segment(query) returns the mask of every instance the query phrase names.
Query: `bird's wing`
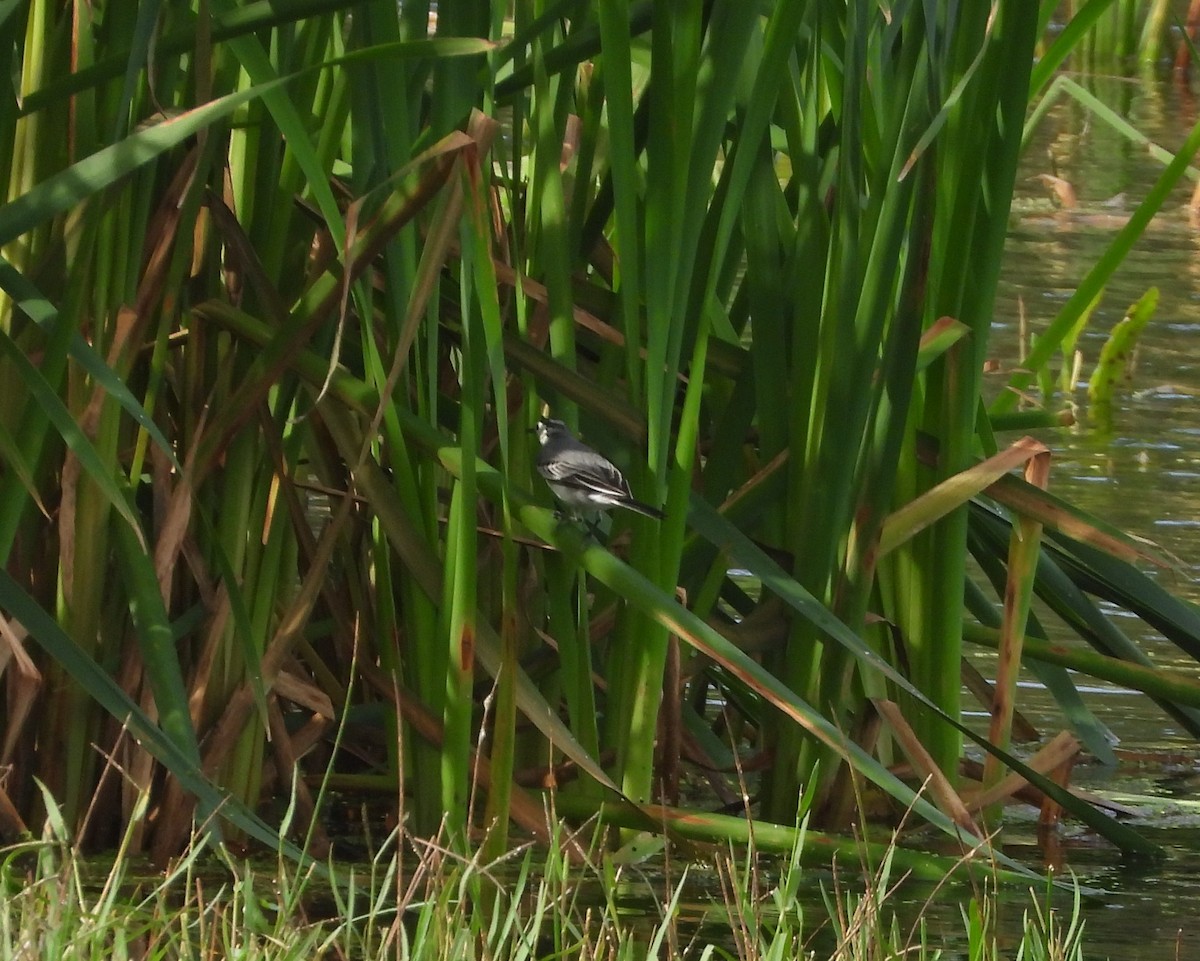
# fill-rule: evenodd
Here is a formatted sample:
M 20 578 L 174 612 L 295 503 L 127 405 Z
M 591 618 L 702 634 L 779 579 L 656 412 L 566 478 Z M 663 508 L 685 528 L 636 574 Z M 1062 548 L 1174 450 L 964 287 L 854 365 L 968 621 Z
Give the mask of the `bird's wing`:
M 538 464 L 538 471 L 546 479 L 560 485 L 615 498 L 631 498 L 632 494 L 628 483 L 618 469 L 609 463 L 597 461 L 593 463 L 579 464 L 561 460 L 553 460 L 548 463 Z

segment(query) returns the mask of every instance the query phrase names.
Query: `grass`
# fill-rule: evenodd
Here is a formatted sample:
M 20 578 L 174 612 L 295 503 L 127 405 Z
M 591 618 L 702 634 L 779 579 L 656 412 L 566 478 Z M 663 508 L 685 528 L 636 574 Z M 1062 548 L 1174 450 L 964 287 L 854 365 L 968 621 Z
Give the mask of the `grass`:
M 1066 920 L 1051 907 L 1049 892 L 1026 912 L 1019 946 L 997 950 L 995 886 L 986 882 L 962 907 L 963 930 L 938 933 L 924 921 L 902 926 L 891 907 L 905 880 L 888 858 L 873 871 L 842 868 L 815 874 L 802 866 L 803 830 L 789 858 L 767 858 L 750 847 L 713 846 L 681 866 L 670 846 L 654 867 L 625 863 L 558 826 L 549 846 L 522 845 L 494 862 L 455 853 L 450 847 L 395 830 L 366 863 L 329 865 L 332 885 L 316 870 L 302 871 L 281 852 L 273 864 L 240 860 L 199 838 L 164 872 L 154 872 L 123 849 L 106 865 L 83 858 L 67 838 L 61 815 L 53 808 L 41 838 L 0 850 L 0 961 L 149 958 L 185 961 L 315 959 L 447 961 L 521 961 L 535 958 L 632 959 L 793 959 L 841 961 L 934 961 L 952 940 L 952 956 L 981 961 L 1004 958 L 1055 961 L 1082 959 L 1079 889 Z M 970 888 L 937 886 L 929 899 Z M 696 892 L 710 892 L 708 904 L 697 902 Z

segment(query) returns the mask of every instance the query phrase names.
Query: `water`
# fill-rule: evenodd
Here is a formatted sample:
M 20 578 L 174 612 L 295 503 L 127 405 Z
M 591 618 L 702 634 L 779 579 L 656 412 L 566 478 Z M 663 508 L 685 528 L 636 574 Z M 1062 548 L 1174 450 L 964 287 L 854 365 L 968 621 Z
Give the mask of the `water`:
M 1200 521 L 1200 236 L 1186 212 L 1191 182 L 1179 187 L 1115 276 L 1078 345 L 1084 356 L 1083 380 L 1087 380 L 1110 329 L 1151 285 L 1160 289 L 1159 307 L 1139 345 L 1133 382 L 1121 395 L 1109 434 L 1089 419 L 1085 387 L 1075 391 L 1079 423 L 1075 428 L 1039 433 L 1054 452 L 1050 489 L 1117 526 L 1150 539 L 1180 562 L 1180 570 L 1156 573 L 1175 594 L 1200 602 L 1200 547 L 1194 536 Z M 1031 332 L 1045 327 L 1110 241 L 1125 218 L 1161 172 L 1162 165 L 1072 104 L 1052 110 L 1023 157 L 990 345 L 1002 372 L 992 375 L 995 390 L 1002 389 L 1007 371 L 1018 363 L 1021 305 Z M 1194 105 L 1170 85 L 1146 86 L 1101 79 L 1089 84 L 1108 104 L 1127 104 L 1127 118 L 1156 141 L 1172 149 L 1196 120 Z M 1195 743 L 1154 710 L 1132 710 L 1128 694 L 1099 683 L 1086 698 L 1130 750 L 1175 747 L 1192 750 Z M 1158 663 L 1200 676 L 1200 667 L 1135 619 L 1124 615 L 1120 625 L 1143 644 Z M 1037 175 L 1051 171 L 1073 183 L 1080 205 L 1073 211 L 1055 212 Z M 1054 718 L 1053 708 L 1030 692 L 1022 700 L 1034 714 L 1044 706 Z
M 1179 561 L 1179 570 L 1154 573 L 1176 594 L 1200 602 L 1200 322 L 1200 233 L 1187 212 L 1191 181 L 1178 188 L 1114 278 L 1077 347 L 1084 353 L 1083 381 L 1090 375 L 1110 329 L 1151 285 L 1161 291 L 1157 312 L 1141 339 L 1132 386 L 1122 392 L 1108 432 L 1088 417 L 1085 383 L 1075 392 L 1078 426 L 1037 435 L 1054 450 L 1051 490 L 1124 530 L 1149 538 Z M 1058 855 L 1063 865 L 1111 894 L 1085 903 L 1087 957 L 1134 961 L 1200 957 L 1200 932 L 1194 924 L 1200 842 L 1200 747 L 1141 695 L 1090 679 L 1081 683 L 1086 702 L 1119 739 L 1119 768 L 1077 767 L 1072 783 L 1124 800 L 1139 812 L 1129 823 L 1171 852 L 1167 863 L 1150 869 L 1123 864 L 1115 850 L 1082 830 L 1067 827 Z M 1162 164 L 1075 105 L 1065 103 L 1051 110 L 1023 157 L 990 346 L 1002 372 L 990 376 L 997 392 L 1018 360 L 1022 308 L 1029 331 L 1037 332 L 1049 323 L 1163 169 Z M 1174 85 L 1143 85 L 1115 79 L 1081 81 L 1160 145 L 1173 150 L 1197 121 L 1196 104 Z M 1113 610 L 1121 625 L 1160 664 L 1200 678 L 1200 666 L 1133 616 Z M 1046 693 L 1033 683 L 1023 685 L 1017 706 L 1048 736 L 1065 725 Z M 1072 183 L 1079 205 L 1071 211 L 1055 210 L 1041 175 L 1052 173 Z M 1021 845 L 1018 825 L 1014 851 L 1037 866 L 1038 847 Z M 961 930 L 956 907 L 945 918 L 948 930 Z M 991 675 L 988 654 L 971 654 L 983 671 Z M 1043 622 L 1053 634 L 1057 622 L 1048 615 Z M 1065 629 L 1054 640 L 1072 641 Z

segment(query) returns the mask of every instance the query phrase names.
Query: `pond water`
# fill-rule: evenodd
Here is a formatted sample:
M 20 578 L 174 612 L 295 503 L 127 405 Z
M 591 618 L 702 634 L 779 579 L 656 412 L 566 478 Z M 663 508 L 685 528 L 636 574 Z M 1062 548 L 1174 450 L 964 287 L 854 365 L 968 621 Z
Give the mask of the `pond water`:
M 1121 528 L 1150 539 L 1181 561 L 1180 570 L 1157 574 L 1175 594 L 1200 602 L 1200 332 L 1200 230 L 1189 217 L 1190 179 L 1173 195 L 1114 278 L 1078 345 L 1084 357 L 1082 380 L 1072 399 L 1079 405 L 1076 427 L 1037 434 L 1053 451 L 1051 490 Z M 1169 861 L 1152 869 L 1124 867 L 1111 847 L 1069 827 L 1064 838 L 1065 862 L 1084 881 L 1113 893 L 1085 905 L 1087 956 L 1127 960 L 1200 958 L 1200 927 L 1194 923 L 1200 876 L 1200 746 L 1140 694 L 1090 680 L 1081 686 L 1088 704 L 1119 740 L 1119 768 L 1077 767 L 1074 783 L 1115 796 L 1144 813 L 1131 821 L 1138 830 L 1170 850 Z M 1023 157 L 990 347 L 1002 371 L 992 376 L 999 391 L 1009 370 L 1019 362 L 1021 331 L 1037 332 L 1049 323 L 1164 168 L 1162 163 L 1074 102 L 1065 100 L 1045 117 Z M 1080 82 L 1157 143 L 1173 152 L 1199 118 L 1192 92 L 1170 83 L 1148 84 L 1113 78 L 1080 78 Z M 1110 430 L 1101 429 L 1087 414 L 1086 383 L 1110 329 L 1150 286 L 1160 290 L 1159 308 L 1140 341 L 1132 383 L 1120 396 Z M 1122 626 L 1160 664 L 1200 677 L 1200 666 L 1134 617 L 1112 609 Z M 1065 724 L 1050 698 L 1033 682 L 1023 685 L 1018 706 L 1045 733 L 1052 734 Z M 1070 210 L 1057 208 L 1043 174 L 1062 178 L 1073 186 L 1078 204 Z M 988 654 L 971 652 L 981 669 L 991 676 Z M 1036 848 L 1030 843 L 1027 862 L 1037 864 Z M 947 927 L 962 930 L 955 911 Z M 1043 624 L 1053 633 L 1056 620 L 1048 615 Z M 1062 407 L 1068 399 L 1060 395 L 1050 406 Z

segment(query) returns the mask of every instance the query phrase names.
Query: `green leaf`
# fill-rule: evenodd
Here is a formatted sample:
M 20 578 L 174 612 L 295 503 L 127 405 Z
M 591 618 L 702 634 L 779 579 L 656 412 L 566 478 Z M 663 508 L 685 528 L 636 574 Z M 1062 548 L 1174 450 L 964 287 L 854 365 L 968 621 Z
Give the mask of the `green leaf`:
M 139 520 L 131 508 L 127 491 L 118 481 L 110 465 L 105 463 L 91 442 L 38 369 L 33 366 L 7 333 L 0 332 L 0 353 L 12 363 L 29 393 L 75 455 L 84 469 L 96 483 L 114 508 L 125 520 L 145 549 L 145 537 Z
M 1151 286 L 1127 311 L 1123 319 L 1116 324 L 1102 349 L 1098 364 L 1089 382 L 1088 393 L 1090 402 L 1097 407 L 1111 407 L 1115 386 L 1126 378 L 1128 366 L 1139 337 L 1157 307 L 1159 292 L 1157 288 Z

